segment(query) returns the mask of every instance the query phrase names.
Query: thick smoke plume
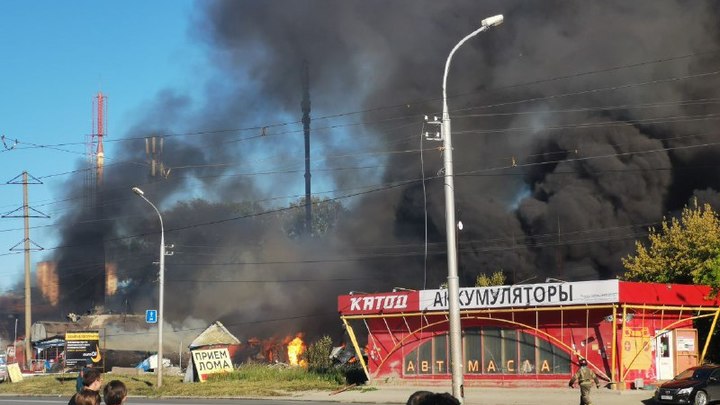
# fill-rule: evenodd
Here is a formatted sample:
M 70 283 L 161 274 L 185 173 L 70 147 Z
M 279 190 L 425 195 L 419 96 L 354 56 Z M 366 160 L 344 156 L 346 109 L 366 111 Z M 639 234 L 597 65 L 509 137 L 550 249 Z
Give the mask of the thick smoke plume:
M 105 240 L 105 258 L 117 263 L 122 288 L 112 305 L 140 310 L 151 307 L 156 298 L 157 219 L 148 206 L 129 191 L 138 184 L 164 213 L 167 242 L 175 244 L 174 255 L 167 258 L 167 309 L 170 322 L 179 327 L 188 319 L 220 320 L 241 338 L 306 331 L 310 336 L 341 332 L 335 309 L 337 295 L 351 291 L 386 291 L 393 287 L 436 288 L 446 277 L 441 144 L 421 140 L 424 114 L 438 115 L 444 62 L 451 48 L 486 17 L 503 13 L 507 22 L 467 42 L 454 57 L 448 84 L 453 131 L 458 219 L 465 225 L 458 238 L 461 286 L 473 285 L 476 275 L 503 270 L 511 283 L 554 277 L 569 280 L 609 278 L 622 272 L 620 261 L 647 227 L 679 209 L 695 194 L 716 203 L 720 177 L 716 162 L 720 8 L 717 1 L 495 1 L 365 0 L 259 1 L 198 2 L 191 35 L 203 43 L 214 72 L 203 80 L 207 94 L 195 99 L 177 90 L 166 90 L 127 133 L 126 138 L 106 169 L 106 180 L 97 198 L 103 220 L 77 225 L 88 213 L 80 209 L 66 217 L 63 246 L 57 253 L 64 290 L 61 312 L 89 307 L 94 294 L 82 284 L 99 273 L 91 260 L 100 240 Z M 300 122 L 302 64 L 309 65 L 312 106 L 312 145 L 313 191 L 342 203 L 343 211 L 327 232 L 311 237 L 290 237 L 288 223 L 302 217 L 302 211 L 282 211 L 303 194 L 303 137 Z M 170 175 L 150 178 L 143 136 L 165 136 L 161 159 Z

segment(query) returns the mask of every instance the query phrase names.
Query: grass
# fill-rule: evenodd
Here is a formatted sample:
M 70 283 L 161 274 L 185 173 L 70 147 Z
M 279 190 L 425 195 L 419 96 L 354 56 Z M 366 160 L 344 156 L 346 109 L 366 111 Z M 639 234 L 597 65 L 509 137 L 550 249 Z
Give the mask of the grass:
M 205 383 L 182 383 L 182 377 L 164 375 L 163 386 L 160 390 L 156 389 L 156 375 L 146 374 L 138 376 L 128 376 L 106 373 L 103 377 L 104 382 L 116 379 L 124 382 L 128 386 L 129 395 L 154 397 L 161 396 L 213 397 L 274 396 L 287 395 L 293 392 L 314 390 L 329 391 L 335 390 L 344 385 L 344 381 L 340 382 L 334 374 L 322 375 L 309 372 L 301 368 L 284 368 L 261 365 L 243 365 L 234 372 L 216 376 Z M 0 395 L 56 395 L 70 398 L 75 391 L 75 374 L 46 375 L 27 378 L 18 383 L 0 383 Z

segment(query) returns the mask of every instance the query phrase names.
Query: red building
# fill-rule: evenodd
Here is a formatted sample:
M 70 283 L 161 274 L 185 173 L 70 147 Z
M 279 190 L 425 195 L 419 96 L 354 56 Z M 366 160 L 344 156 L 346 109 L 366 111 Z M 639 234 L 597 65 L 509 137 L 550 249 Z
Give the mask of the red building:
M 709 298 L 710 288 L 705 286 L 625 282 L 616 280 L 593 281 L 465 288 L 460 289 L 464 379 L 466 384 L 520 385 L 526 381 L 551 386 L 565 384 L 576 370 L 579 357 L 584 357 L 600 378 L 617 387 L 627 387 L 670 379 L 685 368 L 704 362 L 709 335 L 703 347 L 699 347 L 697 331 L 692 320 L 706 318 L 713 319 L 713 329 L 720 313 L 719 299 Z M 447 290 L 423 290 L 368 294 L 351 294 L 338 297 L 338 310 L 357 352 L 367 352 L 367 362 L 361 362 L 368 379 L 447 380 L 451 378 L 449 364 Z

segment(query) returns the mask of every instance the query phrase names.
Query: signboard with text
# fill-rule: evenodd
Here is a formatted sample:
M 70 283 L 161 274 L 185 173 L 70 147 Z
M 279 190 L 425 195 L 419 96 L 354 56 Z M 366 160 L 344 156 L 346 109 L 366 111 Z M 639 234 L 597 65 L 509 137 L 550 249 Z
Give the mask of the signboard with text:
M 233 366 L 231 361 L 229 352 L 227 348 L 216 348 L 214 349 L 191 350 L 192 357 L 196 372 L 201 382 L 206 382 L 210 374 L 224 373 L 233 371 Z
M 7 365 L 7 369 L 9 378 L 12 383 L 22 382 L 23 378 L 21 371 L 18 364 L 16 363 L 12 363 Z
M 460 310 L 512 307 L 525 307 L 613 303 L 619 301 L 619 281 L 615 279 L 577 282 L 563 282 L 460 288 L 459 293 Z M 343 295 L 338 297 L 338 310 L 343 315 L 404 313 L 448 310 L 448 289 L 435 289 L 433 290 L 409 291 L 374 294 L 361 294 Z
M 567 305 L 611 303 L 619 301 L 619 280 L 603 280 L 599 281 L 530 284 L 503 286 L 461 288 L 459 293 L 460 309 L 480 309 L 489 308 Z M 448 290 L 443 290 L 426 290 L 420 291 L 420 311 L 448 310 Z
M 67 332 L 65 336 L 66 345 L 65 354 L 66 366 L 74 366 L 82 362 L 86 364 L 99 363 L 102 359 L 99 344 L 99 331 L 82 331 L 80 332 Z

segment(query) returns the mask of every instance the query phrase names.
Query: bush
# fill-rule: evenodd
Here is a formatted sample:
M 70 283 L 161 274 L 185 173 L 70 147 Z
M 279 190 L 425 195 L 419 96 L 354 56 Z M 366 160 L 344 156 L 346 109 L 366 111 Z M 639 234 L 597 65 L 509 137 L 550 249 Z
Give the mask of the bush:
M 313 343 L 309 346 L 304 354 L 305 359 L 308 365 L 308 371 L 321 374 L 328 373 L 333 369 L 333 363 L 330 357 L 333 347 L 331 338 L 329 336 L 325 335 L 317 341 Z
M 329 336 L 324 336 L 317 341 L 311 344 L 303 355 L 304 360 L 306 360 L 308 365 L 308 372 L 319 375 L 328 381 L 335 382 L 339 384 L 364 384 L 367 380 L 363 370 L 358 362 L 340 364 L 330 357 L 333 349 L 332 341 Z

